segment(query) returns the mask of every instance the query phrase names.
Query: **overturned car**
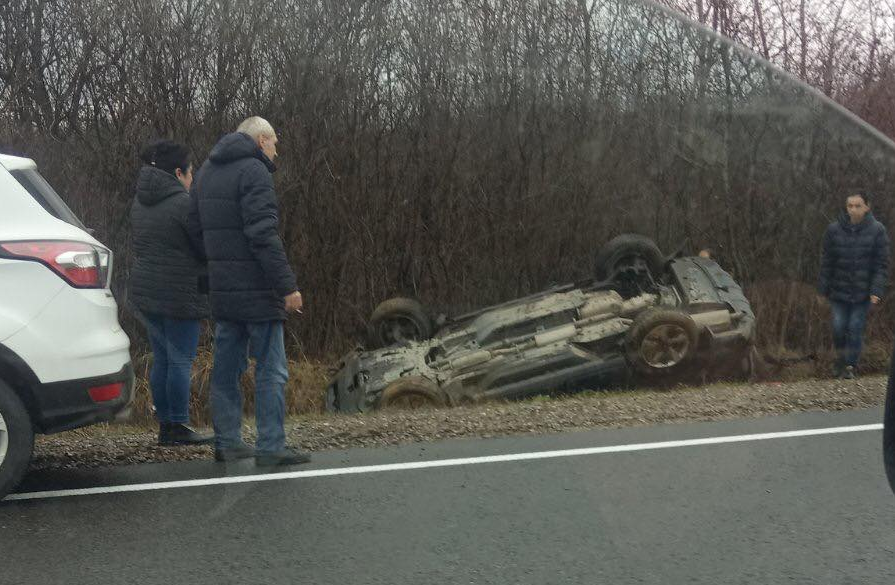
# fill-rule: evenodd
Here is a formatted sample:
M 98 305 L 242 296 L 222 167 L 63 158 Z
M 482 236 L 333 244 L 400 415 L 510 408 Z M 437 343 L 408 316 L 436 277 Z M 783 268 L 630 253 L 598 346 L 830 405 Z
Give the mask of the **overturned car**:
M 361 412 L 382 408 L 404 408 L 471 403 L 494 398 L 515 399 L 541 394 L 634 385 L 670 383 L 698 373 L 750 375 L 755 318 L 741 287 L 712 259 L 676 254 L 666 258 L 652 241 L 640 235 L 622 235 L 609 242 L 596 257 L 596 277 L 586 282 L 566 285 L 458 317 L 433 319 L 417 301 L 395 298 L 380 305 L 370 319 L 370 343 L 378 349 L 352 351 L 342 359 L 327 391 L 327 408 L 332 411 Z

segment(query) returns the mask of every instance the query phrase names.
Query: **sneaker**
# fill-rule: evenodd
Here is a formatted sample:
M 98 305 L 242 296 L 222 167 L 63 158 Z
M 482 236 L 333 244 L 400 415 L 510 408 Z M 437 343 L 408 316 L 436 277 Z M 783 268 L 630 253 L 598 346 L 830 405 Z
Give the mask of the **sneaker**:
M 267 467 L 295 465 L 311 462 L 311 458 L 310 454 L 294 449 L 286 448 L 280 451 L 269 453 L 259 453 L 255 455 L 256 466 Z
M 856 374 L 854 366 L 847 366 L 841 378 L 848 380 L 852 380 L 856 378 Z
M 242 445 L 231 448 L 216 448 L 214 457 L 217 462 L 231 462 L 250 458 L 254 456 L 254 449 L 250 446 L 244 443 Z
M 202 445 L 211 443 L 214 439 L 213 435 L 207 434 L 201 434 L 183 424 L 177 423 L 161 423 L 158 442 L 160 446 Z

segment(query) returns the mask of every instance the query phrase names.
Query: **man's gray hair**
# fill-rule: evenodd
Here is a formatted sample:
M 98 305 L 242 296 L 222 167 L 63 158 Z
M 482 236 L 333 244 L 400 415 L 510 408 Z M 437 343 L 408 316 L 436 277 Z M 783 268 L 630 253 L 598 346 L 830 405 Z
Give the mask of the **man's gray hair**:
M 250 136 L 257 142 L 261 136 L 268 136 L 273 137 L 276 135 L 273 127 L 268 121 L 258 116 L 254 116 L 248 118 L 239 125 L 236 131 Z

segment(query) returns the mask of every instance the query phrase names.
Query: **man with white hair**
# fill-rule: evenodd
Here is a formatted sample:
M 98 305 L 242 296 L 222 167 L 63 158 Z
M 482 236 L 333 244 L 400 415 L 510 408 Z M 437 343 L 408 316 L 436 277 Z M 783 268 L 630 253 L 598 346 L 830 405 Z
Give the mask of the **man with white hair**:
M 188 225 L 194 246 L 205 253 L 208 262 L 209 294 L 212 315 L 216 322 L 214 360 L 211 382 L 212 417 L 215 433 L 215 460 L 224 462 L 253 457 L 259 466 L 291 465 L 310 461 L 310 455 L 285 447 L 285 386 L 288 379 L 288 365 L 284 343 L 284 323 L 288 313 L 301 313 L 302 297 L 278 232 L 278 206 L 271 175 L 275 170 L 277 136 L 270 123 L 259 117 L 250 117 L 217 143 L 195 177 L 191 196 L 192 202 Z M 258 437 L 254 450 L 242 438 L 242 394 L 239 380 L 246 369 L 248 353 L 255 358 L 255 406 Z

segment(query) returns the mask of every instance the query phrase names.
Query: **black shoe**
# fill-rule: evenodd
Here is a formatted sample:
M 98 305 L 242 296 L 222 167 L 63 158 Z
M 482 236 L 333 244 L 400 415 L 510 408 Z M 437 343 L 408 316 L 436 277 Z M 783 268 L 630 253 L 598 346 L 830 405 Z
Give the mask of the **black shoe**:
M 297 450 L 287 448 L 277 452 L 256 454 L 255 459 L 257 466 L 266 467 L 296 465 L 310 462 L 311 458 L 310 454 Z
M 159 424 L 158 445 L 165 445 L 168 441 L 169 430 L 170 424 L 161 422 Z
M 834 362 L 833 369 L 833 376 L 836 378 L 842 378 L 845 372 L 845 365 L 843 360 L 838 359 Z
M 213 435 L 207 435 L 198 433 L 184 424 L 176 423 L 161 423 L 160 427 L 158 443 L 161 446 L 199 445 L 210 444 L 213 440 Z
M 856 374 L 854 366 L 847 366 L 842 376 L 843 379 L 848 380 L 852 380 L 856 378 Z
M 243 443 L 242 445 L 232 448 L 216 448 L 214 457 L 217 462 L 231 462 L 250 458 L 255 455 L 254 449 L 250 446 Z

